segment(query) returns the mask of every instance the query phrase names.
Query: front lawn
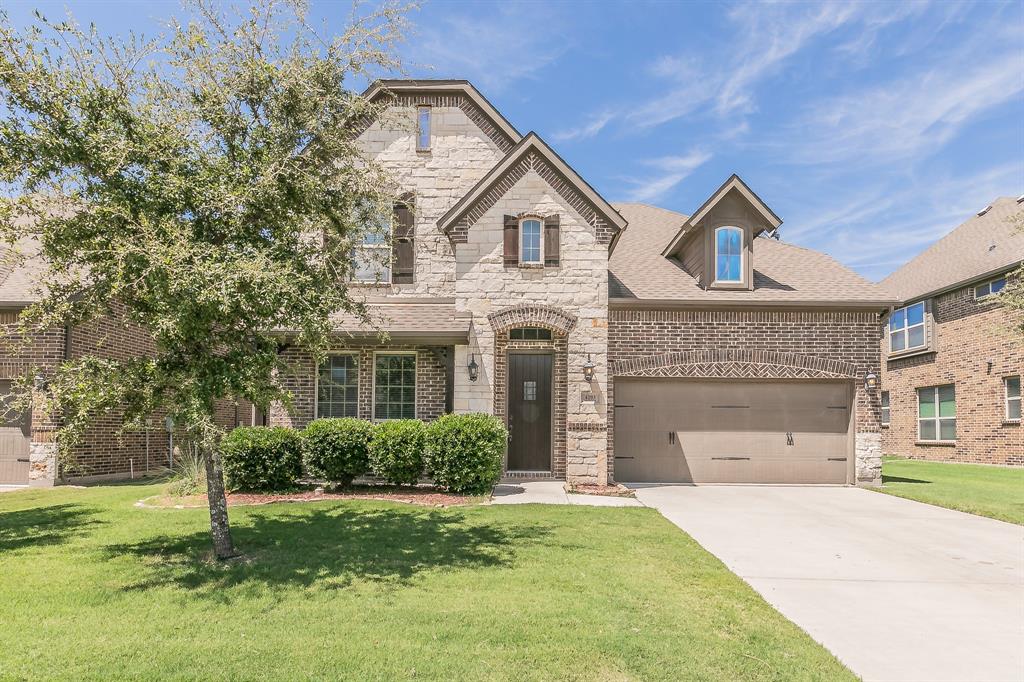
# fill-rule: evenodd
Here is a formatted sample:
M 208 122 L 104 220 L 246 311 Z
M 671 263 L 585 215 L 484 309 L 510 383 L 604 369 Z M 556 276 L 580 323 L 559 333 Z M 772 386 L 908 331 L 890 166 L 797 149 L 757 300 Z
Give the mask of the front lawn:
M 157 486 L 123 485 L 0 494 L 0 678 L 402 679 L 669 679 L 674 680 L 853 679 L 851 673 L 698 545 L 651 509 L 562 506 L 474 506 L 440 509 L 370 501 L 334 501 L 231 508 L 236 541 L 245 559 L 219 566 L 208 561 L 207 512 L 199 509 L 139 509 L 133 502 L 160 492 Z
M 883 483 L 882 492 L 927 503 L 1024 525 L 1024 469 L 953 463 L 944 463 L 885 457 L 883 461 L 882 477 Z

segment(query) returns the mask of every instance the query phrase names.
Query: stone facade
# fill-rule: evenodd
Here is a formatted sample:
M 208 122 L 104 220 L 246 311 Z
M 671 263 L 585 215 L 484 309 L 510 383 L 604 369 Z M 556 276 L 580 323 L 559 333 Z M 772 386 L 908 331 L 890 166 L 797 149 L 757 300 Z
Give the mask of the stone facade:
M 976 299 L 973 286 L 966 286 L 931 299 L 930 349 L 926 352 L 896 359 L 885 359 L 882 371 L 882 389 L 889 392 L 891 423 L 883 428 L 882 448 L 885 453 L 914 459 L 1008 465 L 1024 465 L 1024 425 L 1005 419 L 1004 377 L 1024 375 L 1024 344 L 1009 331 L 1015 320 L 1011 312 L 990 298 Z M 954 383 L 956 399 L 956 441 L 952 443 L 926 443 L 917 440 L 917 389 Z M 883 358 L 888 354 L 888 341 L 883 332 L 880 348 Z
M 878 374 L 880 331 L 877 312 L 849 312 L 766 310 L 647 310 L 613 309 L 609 316 L 608 351 L 613 379 L 617 376 L 657 376 L 742 379 L 838 379 L 851 381 L 855 388 L 855 470 L 857 483 L 867 485 L 880 483 L 880 392 L 866 390 L 864 378 L 870 373 Z M 609 457 L 609 476 L 614 477 L 613 457 Z M 614 409 L 608 409 L 609 424 L 614 421 Z

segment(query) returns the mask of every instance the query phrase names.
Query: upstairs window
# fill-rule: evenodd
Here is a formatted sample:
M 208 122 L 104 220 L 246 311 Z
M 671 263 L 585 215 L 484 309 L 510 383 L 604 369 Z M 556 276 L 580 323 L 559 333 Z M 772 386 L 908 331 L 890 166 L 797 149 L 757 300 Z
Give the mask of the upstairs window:
M 956 413 L 955 390 L 954 385 L 945 385 L 918 389 L 919 415 L 919 427 L 918 436 L 920 441 L 956 441 Z
M 998 293 L 1006 286 L 1006 276 L 975 287 L 975 297 L 979 299 Z
M 742 255 L 743 233 L 741 229 L 736 227 L 720 227 L 715 230 L 716 282 L 738 283 L 742 282 Z
M 365 231 L 359 245 L 353 248 L 352 254 L 353 281 L 370 284 L 391 282 L 392 247 L 391 242 L 391 222 L 383 219 L 380 224 L 372 226 Z
M 427 106 L 419 106 L 417 109 L 417 151 L 429 151 L 431 147 L 431 107 Z
M 519 262 L 529 264 L 542 264 L 542 259 L 541 241 L 542 227 L 541 220 L 534 218 L 523 219 L 520 223 L 520 239 Z
M 1022 410 L 1021 387 L 1021 376 L 1004 377 L 1005 397 L 1005 413 L 1007 421 L 1021 421 Z
M 921 302 L 894 311 L 889 320 L 889 335 L 890 353 L 896 353 L 925 347 L 926 343 L 925 322 L 925 303 Z

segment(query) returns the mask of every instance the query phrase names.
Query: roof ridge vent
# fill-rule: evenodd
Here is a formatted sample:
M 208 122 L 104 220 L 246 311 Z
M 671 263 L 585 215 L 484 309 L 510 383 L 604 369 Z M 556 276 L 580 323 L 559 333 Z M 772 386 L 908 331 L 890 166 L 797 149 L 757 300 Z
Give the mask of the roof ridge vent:
M 983 216 L 992 209 L 992 205 L 988 205 L 976 214 L 979 217 Z

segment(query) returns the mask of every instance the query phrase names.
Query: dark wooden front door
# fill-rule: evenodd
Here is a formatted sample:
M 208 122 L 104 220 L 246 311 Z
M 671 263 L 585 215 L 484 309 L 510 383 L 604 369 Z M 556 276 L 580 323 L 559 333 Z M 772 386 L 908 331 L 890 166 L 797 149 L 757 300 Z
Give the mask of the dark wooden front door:
M 551 419 L 552 356 L 548 354 L 530 353 L 510 353 L 508 357 L 508 423 L 510 434 L 507 469 L 511 471 L 540 471 L 547 472 L 551 470 Z

